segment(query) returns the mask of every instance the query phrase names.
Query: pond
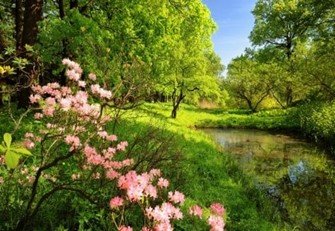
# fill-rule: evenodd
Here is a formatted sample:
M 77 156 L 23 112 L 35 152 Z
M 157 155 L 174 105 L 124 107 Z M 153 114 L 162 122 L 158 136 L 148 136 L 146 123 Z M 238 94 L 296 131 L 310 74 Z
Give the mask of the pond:
M 287 135 L 270 133 L 265 131 L 246 129 L 204 129 L 224 150 L 234 155 L 242 168 L 247 174 L 251 174 L 255 180 L 255 184 L 266 192 L 276 204 L 282 215 L 283 219 L 297 230 L 335 230 L 335 167 L 334 162 L 315 146 L 295 137 Z

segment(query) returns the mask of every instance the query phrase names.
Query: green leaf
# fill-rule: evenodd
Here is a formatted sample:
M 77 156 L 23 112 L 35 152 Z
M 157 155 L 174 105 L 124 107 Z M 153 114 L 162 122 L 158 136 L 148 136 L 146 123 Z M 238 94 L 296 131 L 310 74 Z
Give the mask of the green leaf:
M 7 149 L 2 145 L 0 143 L 0 151 L 1 153 L 5 153 Z
M 9 148 L 11 146 L 12 138 L 11 134 L 7 133 L 5 133 L 4 136 L 4 140 L 6 144 L 7 148 Z
M 28 156 L 31 156 L 32 155 L 30 151 L 28 149 L 24 148 L 12 148 L 11 151 L 16 152 L 16 153 Z
M 14 169 L 12 168 L 16 168 L 19 162 L 19 155 L 16 154 L 16 153 L 9 151 L 7 151 L 5 157 L 5 162 L 8 167 Z
M 32 46 L 31 46 L 27 44 L 25 46 L 26 51 L 31 52 L 33 52 L 34 51 Z

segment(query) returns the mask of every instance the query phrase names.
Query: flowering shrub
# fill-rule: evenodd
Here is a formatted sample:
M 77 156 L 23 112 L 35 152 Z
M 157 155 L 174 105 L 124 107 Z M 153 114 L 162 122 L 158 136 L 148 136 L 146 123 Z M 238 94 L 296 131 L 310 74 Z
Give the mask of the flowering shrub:
M 86 81 L 82 80 L 83 71 L 78 64 L 68 59 L 64 59 L 63 64 L 67 67 L 66 74 L 68 78 L 68 86 L 61 86 L 57 83 L 50 83 L 44 86 L 33 86 L 33 93 L 30 97 L 30 102 L 38 106 L 38 111 L 33 117 L 40 122 L 40 129 L 36 132 L 25 133 L 24 147 L 33 151 L 35 159 L 34 166 L 28 169 L 24 161 L 18 167 L 19 173 L 29 175 L 28 182 L 23 184 L 29 189 L 28 199 L 25 206 L 24 212 L 17 225 L 16 230 L 23 230 L 32 223 L 34 217 L 43 203 L 56 192 L 69 190 L 78 194 L 97 206 L 106 205 L 112 216 L 112 221 L 118 230 L 133 230 L 126 222 L 125 216 L 129 213 L 128 209 L 132 206 L 137 206 L 142 210 L 144 221 L 142 231 L 159 230 L 173 230 L 172 221 L 183 219 L 183 214 L 180 207 L 185 202 L 185 196 L 179 191 L 168 191 L 169 181 L 162 177 L 160 169 L 153 169 L 147 172 L 139 173 L 132 169 L 133 159 L 127 157 L 124 152 L 128 145 L 127 141 L 118 141 L 117 135 L 108 133 L 105 128 L 111 117 L 104 112 L 104 108 L 113 97 L 113 93 L 105 89 L 95 82 L 96 77 L 92 72 Z M 215 203 L 210 207 L 210 213 L 207 217 L 211 230 L 224 230 L 224 209 L 221 204 Z M 99 189 L 101 185 L 115 187 L 115 193 L 108 202 L 100 198 Z M 200 218 L 205 218 L 200 207 L 196 205 L 190 208 L 190 215 Z M 91 190 L 90 196 L 84 186 L 86 181 L 97 182 L 97 190 Z M 43 188 L 49 188 L 45 191 L 39 189 L 43 181 Z M 0 183 L 5 183 L 8 179 L 1 178 Z

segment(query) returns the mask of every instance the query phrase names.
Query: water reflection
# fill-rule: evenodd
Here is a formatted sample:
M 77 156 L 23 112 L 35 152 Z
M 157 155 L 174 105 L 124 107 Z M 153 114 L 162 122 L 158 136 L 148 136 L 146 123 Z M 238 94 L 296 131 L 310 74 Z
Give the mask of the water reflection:
M 257 181 L 259 186 L 266 190 L 271 197 L 278 205 L 282 213 L 285 220 L 295 226 L 297 230 L 335 230 L 335 184 L 334 165 L 333 161 L 329 159 L 319 150 L 312 145 L 295 138 L 286 135 L 278 134 L 271 134 L 265 131 L 236 129 L 204 129 L 227 151 L 235 155 L 246 172 L 253 175 Z

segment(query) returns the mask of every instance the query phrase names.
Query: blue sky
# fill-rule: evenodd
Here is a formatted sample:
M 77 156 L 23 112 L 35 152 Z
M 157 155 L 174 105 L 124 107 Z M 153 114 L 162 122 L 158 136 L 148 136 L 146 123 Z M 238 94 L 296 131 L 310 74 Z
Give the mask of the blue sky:
M 248 37 L 253 26 L 254 21 L 253 16 L 251 12 L 255 4 L 256 0 L 202 0 L 208 7 L 211 11 L 212 16 L 216 22 L 218 26 L 218 31 L 214 34 L 213 39 L 215 50 L 220 56 L 225 66 L 229 63 L 231 59 L 243 53 L 244 49 L 250 46 Z

